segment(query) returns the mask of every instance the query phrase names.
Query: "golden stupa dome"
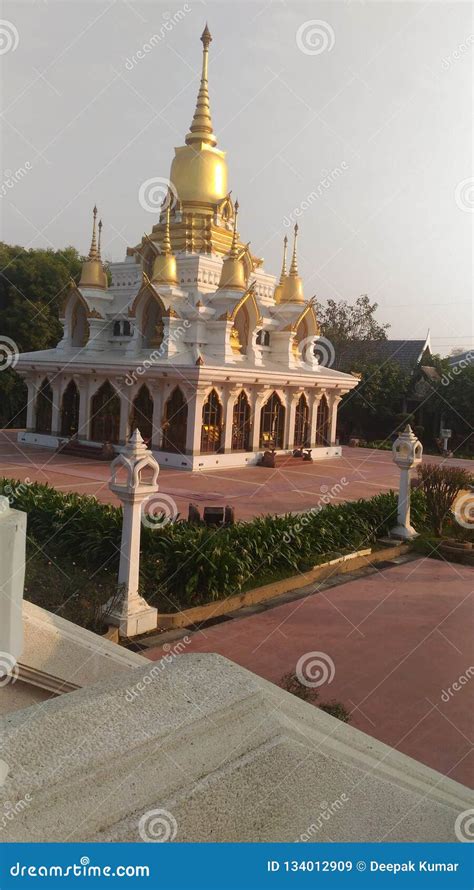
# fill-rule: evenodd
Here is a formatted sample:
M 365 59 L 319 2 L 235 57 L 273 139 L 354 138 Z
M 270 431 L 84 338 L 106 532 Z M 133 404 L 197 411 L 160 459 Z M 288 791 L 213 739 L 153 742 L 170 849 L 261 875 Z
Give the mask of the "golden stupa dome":
M 219 289 L 245 290 L 246 284 L 245 272 L 243 263 L 239 256 L 239 252 L 237 246 L 237 218 L 239 205 L 237 200 L 235 206 L 233 237 L 230 252 L 225 258 L 222 266 L 219 284 Z
M 275 288 L 274 293 L 274 298 L 277 303 L 281 302 L 283 287 L 285 280 L 287 276 L 286 259 L 288 239 L 285 235 L 284 240 L 283 259 L 282 266 L 279 283 Z
M 294 228 L 294 242 L 292 259 L 289 273 L 284 280 L 282 287 L 281 295 L 278 302 L 282 303 L 287 302 L 304 303 L 303 282 L 298 274 L 296 246 L 297 242 L 298 225 L 296 224 Z
M 164 237 L 162 247 L 162 251 L 155 257 L 153 266 L 152 279 L 152 283 L 163 284 L 177 285 L 178 281 L 176 257 L 172 254 L 170 235 L 170 206 L 168 202 L 166 210 L 166 219 Z
M 100 242 L 102 226 L 102 222 L 99 220 L 99 242 L 97 246 L 96 237 L 96 228 L 97 206 L 93 207 L 93 227 L 91 245 L 88 257 L 82 265 L 81 275 L 79 283 L 79 287 L 90 288 L 99 288 L 104 289 L 108 287 L 107 276 L 102 264 L 100 252 Z
M 228 191 L 227 184 L 227 166 L 224 152 L 216 148 L 216 138 L 213 131 L 208 94 L 208 59 L 209 47 L 212 37 L 206 25 L 202 35 L 203 51 L 202 72 L 196 107 L 190 130 L 185 140 L 186 145 L 175 149 L 175 157 L 171 165 L 170 178 L 181 202 L 217 203 L 227 196 Z

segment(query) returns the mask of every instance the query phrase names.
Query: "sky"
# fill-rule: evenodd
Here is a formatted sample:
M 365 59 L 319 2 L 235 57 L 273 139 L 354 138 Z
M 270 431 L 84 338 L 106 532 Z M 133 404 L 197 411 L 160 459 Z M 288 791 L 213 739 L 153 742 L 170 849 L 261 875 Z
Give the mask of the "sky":
M 103 256 L 116 261 L 157 222 L 157 211 L 148 212 L 139 200 L 140 186 L 153 177 L 168 177 L 175 146 L 182 145 L 194 111 L 201 66 L 200 35 L 207 19 L 213 38 L 210 50 L 209 85 L 213 121 L 219 147 L 228 153 L 229 187 L 240 204 L 239 231 L 269 271 L 279 275 L 283 237 L 299 221 L 299 265 L 307 297 L 353 301 L 363 292 L 379 304 L 377 319 L 390 324 L 390 338 L 423 339 L 430 327 L 433 351 L 442 354 L 474 345 L 472 275 L 474 184 L 472 133 L 472 68 L 474 32 L 470 2 L 365 2 L 361 0 L 247 2 L 98 0 L 94 3 L 75 0 L 5 0 L 0 25 L 0 72 L 3 99 L 0 177 L 0 238 L 8 243 L 31 247 L 63 248 L 71 243 L 86 254 L 90 243 L 91 209 L 96 202 L 103 221 Z M 160 36 L 148 54 L 142 48 L 154 34 Z

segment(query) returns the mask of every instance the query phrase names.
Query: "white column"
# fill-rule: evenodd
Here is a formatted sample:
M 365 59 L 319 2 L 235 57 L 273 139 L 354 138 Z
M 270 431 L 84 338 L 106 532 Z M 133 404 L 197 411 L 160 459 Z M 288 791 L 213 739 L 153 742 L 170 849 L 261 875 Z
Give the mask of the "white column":
M 251 438 L 251 450 L 255 452 L 261 450 L 260 444 L 261 409 L 266 395 L 270 395 L 270 391 L 264 391 L 262 392 L 254 392 L 252 399 Z
M 127 442 L 129 435 L 129 424 L 133 401 L 135 394 L 135 387 L 128 388 L 124 385 L 120 385 L 116 383 L 115 387 L 120 397 L 120 411 L 119 434 L 119 444 L 123 445 Z
M 330 410 L 331 414 L 330 419 L 330 432 L 329 437 L 330 445 L 335 445 L 336 443 L 337 419 L 338 407 L 341 400 L 343 396 L 334 394 L 331 398 L 330 405 Z
M 0 666 L 0 684 L 3 685 L 7 676 L 11 674 L 16 675 L 16 663 L 22 652 L 23 641 L 22 603 L 24 583 L 27 515 L 23 512 L 11 509 L 7 497 L 1 495 L 0 500 L 0 651 L 2 655 Z
M 287 399 L 286 412 L 285 447 L 289 450 L 293 449 L 294 445 L 296 410 L 298 400 L 301 395 L 301 392 L 291 393 Z
M 52 384 L 52 393 L 53 397 L 52 404 L 52 410 L 51 433 L 53 435 L 59 435 L 61 422 L 60 417 L 61 401 L 63 386 L 60 380 L 56 379 Z
M 200 455 L 201 449 L 202 415 L 203 405 L 207 395 L 207 387 L 205 388 L 198 388 L 189 399 L 188 404 L 187 430 L 186 439 L 186 454 L 191 455 Z
M 236 399 L 240 392 L 242 387 L 233 388 L 225 390 L 224 397 L 225 401 L 224 408 L 224 438 L 223 442 L 224 446 L 224 453 L 226 454 L 232 452 L 232 439 L 233 413 Z
M 140 541 L 143 503 L 158 492 L 157 478 L 159 471 L 159 465 L 145 445 L 139 431 L 135 430 L 123 453 L 111 463 L 112 477 L 109 488 L 122 500 L 123 516 L 118 583 L 120 601 L 117 606 L 113 600 L 106 604 L 104 610 L 111 623 L 119 626 L 120 637 L 134 636 L 157 628 L 157 609 L 150 607 L 139 593 Z M 149 466 L 153 471 L 153 478 L 151 482 L 142 482 L 141 473 Z M 124 469 L 128 477 L 124 483 L 118 482 L 116 477 L 119 469 Z

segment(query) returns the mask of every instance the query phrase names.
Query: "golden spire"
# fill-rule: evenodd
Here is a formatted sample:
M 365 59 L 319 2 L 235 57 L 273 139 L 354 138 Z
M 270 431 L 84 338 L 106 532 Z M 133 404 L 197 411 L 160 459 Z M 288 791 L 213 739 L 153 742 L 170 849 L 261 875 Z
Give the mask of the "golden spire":
M 283 255 L 282 266 L 279 283 L 275 288 L 274 294 L 274 298 L 277 303 L 280 302 L 283 289 L 283 285 L 285 280 L 287 276 L 287 270 L 286 263 L 287 249 L 288 239 L 286 235 L 285 235 L 283 243 Z
M 176 259 L 172 252 L 170 233 L 170 206 L 169 202 L 166 208 L 165 225 L 162 244 L 162 249 L 161 253 L 157 255 L 154 261 L 152 279 L 153 283 L 177 285 L 178 281 Z
M 97 250 L 98 258 L 101 259 L 101 238 L 102 224 L 102 220 L 99 220 L 98 227 L 98 239 Z
M 102 225 L 99 221 L 99 248 L 97 245 L 97 228 L 96 224 L 97 214 L 97 206 L 93 207 L 93 224 L 91 244 L 88 257 L 84 262 L 82 266 L 81 277 L 79 283 L 80 287 L 107 288 L 107 277 L 102 265 L 100 257 L 100 240 Z
M 297 261 L 297 246 L 298 224 L 295 224 L 294 231 L 294 241 L 292 257 L 289 273 L 283 281 L 281 296 L 279 302 L 304 302 L 303 284 L 301 279 L 298 274 Z
M 213 131 L 210 109 L 208 86 L 208 64 L 209 46 L 212 38 L 206 22 L 205 28 L 200 38 L 203 44 L 203 53 L 201 78 L 195 111 L 190 130 L 185 140 L 187 145 L 204 142 L 211 146 L 215 146 L 217 141 Z
M 234 222 L 232 242 L 229 253 L 223 262 L 219 284 L 219 289 L 245 290 L 246 285 L 244 267 L 239 255 L 237 236 L 237 219 L 239 207 L 238 201 L 236 201 L 234 207 Z

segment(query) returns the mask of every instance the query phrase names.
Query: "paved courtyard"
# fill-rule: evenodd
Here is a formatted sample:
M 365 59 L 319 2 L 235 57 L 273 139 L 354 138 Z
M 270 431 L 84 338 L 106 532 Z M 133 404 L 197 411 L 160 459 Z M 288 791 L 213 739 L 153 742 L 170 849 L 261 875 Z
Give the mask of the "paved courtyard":
M 294 671 L 299 658 L 310 652 L 324 653 L 324 663 L 334 665 L 334 680 L 320 688 L 320 701 L 339 700 L 352 714 L 352 725 L 464 784 L 474 787 L 474 642 L 472 631 L 474 620 L 474 568 L 420 558 L 258 613 L 211 626 L 193 634 L 186 651 L 219 653 L 276 684 L 286 672 Z M 153 660 L 161 657 L 162 649 L 158 648 L 142 652 Z
M 194 474 L 169 468 L 162 469 L 159 478 L 160 490 L 173 498 L 181 515 L 186 517 L 190 501 L 202 506 L 232 504 L 238 519 L 246 519 L 262 514 L 304 510 L 316 505 L 322 496 L 330 494 L 333 503 L 367 497 L 398 487 L 399 471 L 393 463 L 390 452 L 344 447 L 342 458 L 309 463 L 289 457 L 284 465 L 273 470 L 257 467 L 203 471 Z M 61 490 L 95 495 L 101 501 L 119 503 L 108 487 L 109 463 L 57 454 L 46 449 L 16 443 L 16 431 L 0 430 L 0 475 L 6 475 L 22 481 L 26 479 L 47 483 Z M 449 465 L 462 466 L 472 469 L 472 461 L 448 460 Z M 442 458 L 429 456 L 428 461 L 439 462 Z

